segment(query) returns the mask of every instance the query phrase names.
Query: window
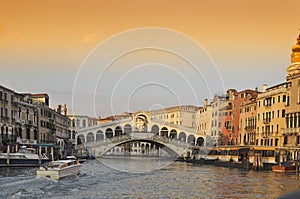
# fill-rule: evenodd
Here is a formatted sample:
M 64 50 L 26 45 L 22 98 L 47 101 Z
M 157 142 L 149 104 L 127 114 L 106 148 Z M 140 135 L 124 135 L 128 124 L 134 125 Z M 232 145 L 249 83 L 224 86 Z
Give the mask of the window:
M 282 112 L 282 116 L 284 119 L 285 115 L 285 109 L 283 109 Z
M 282 144 L 287 144 L 287 135 L 285 135 L 284 138 L 284 143 Z
M 286 95 L 283 95 L 283 102 L 286 102 Z
M 26 128 L 26 139 L 28 139 L 29 141 L 30 137 L 30 129 L 28 128 Z
M 280 96 L 278 96 L 278 104 L 280 101 Z
M 290 96 L 287 96 L 286 106 L 289 106 L 290 104 Z

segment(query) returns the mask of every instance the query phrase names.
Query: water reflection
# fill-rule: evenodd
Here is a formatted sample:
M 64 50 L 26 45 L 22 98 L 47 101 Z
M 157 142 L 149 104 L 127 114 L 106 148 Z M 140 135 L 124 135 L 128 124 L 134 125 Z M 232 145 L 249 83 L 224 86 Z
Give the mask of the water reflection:
M 35 168 L 19 169 L 0 169 L 0 193 L 2 198 L 107 198 L 276 198 L 284 194 L 295 190 L 300 189 L 299 178 L 294 174 L 281 174 L 269 172 L 263 172 L 249 171 L 210 166 L 204 165 L 196 166 L 179 162 L 175 162 L 159 170 L 155 170 L 147 172 L 124 172 L 124 170 L 135 171 L 150 170 L 145 165 L 151 161 L 140 158 L 129 159 L 119 158 L 105 159 L 109 164 L 121 169 L 117 170 L 106 166 L 100 162 L 95 160 L 89 161 L 82 166 L 80 175 L 56 181 L 44 178 L 37 178 L 35 175 Z M 156 159 L 151 162 L 153 167 L 155 161 L 160 165 L 165 162 Z M 149 168 L 153 168 L 150 164 Z

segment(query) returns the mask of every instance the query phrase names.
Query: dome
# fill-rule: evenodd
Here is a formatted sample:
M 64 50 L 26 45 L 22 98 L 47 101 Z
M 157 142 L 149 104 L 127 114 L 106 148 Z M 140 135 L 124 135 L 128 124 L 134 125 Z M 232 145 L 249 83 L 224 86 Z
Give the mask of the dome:
M 291 60 L 291 64 L 287 69 L 288 77 L 289 77 L 300 74 L 300 34 L 299 34 L 297 39 L 297 43 L 293 46 L 292 47 Z
M 292 47 L 291 62 L 292 63 L 300 62 L 300 33 L 297 39 L 297 43 Z
M 287 69 L 288 76 L 294 75 L 299 73 L 300 71 L 300 63 L 298 64 L 291 64 Z

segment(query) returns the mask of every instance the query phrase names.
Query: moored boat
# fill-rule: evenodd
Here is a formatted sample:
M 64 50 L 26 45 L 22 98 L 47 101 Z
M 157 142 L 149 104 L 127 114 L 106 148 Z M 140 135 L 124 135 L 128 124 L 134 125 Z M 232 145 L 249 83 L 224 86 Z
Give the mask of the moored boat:
M 43 157 L 39 157 L 39 155 L 35 153 L 35 149 L 33 148 L 27 148 L 26 146 L 22 146 L 17 153 L 0 153 L 0 166 L 3 167 L 10 167 L 8 166 L 14 167 L 35 166 L 39 166 L 39 165 L 50 161 L 48 157 L 45 154 Z
M 296 172 L 296 166 L 294 162 L 285 162 L 281 163 L 281 165 L 276 165 L 272 166 L 272 171 L 275 172 L 285 173 L 290 172 Z
M 72 176 L 79 174 L 80 169 L 81 165 L 78 160 L 56 160 L 58 161 L 53 161 L 46 164 L 41 165 L 40 167 L 37 171 L 37 176 L 40 177 L 48 177 L 54 180 L 58 180 L 65 177 Z

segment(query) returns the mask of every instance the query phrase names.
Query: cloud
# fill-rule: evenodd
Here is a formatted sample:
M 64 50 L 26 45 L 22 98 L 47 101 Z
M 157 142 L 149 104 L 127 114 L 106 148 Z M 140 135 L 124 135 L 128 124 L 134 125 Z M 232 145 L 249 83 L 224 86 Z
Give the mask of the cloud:
M 93 43 L 94 42 L 97 35 L 96 33 L 91 33 L 93 34 L 86 34 L 83 39 L 83 43 L 86 44 Z

